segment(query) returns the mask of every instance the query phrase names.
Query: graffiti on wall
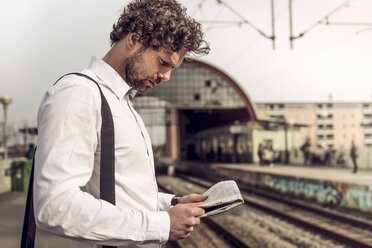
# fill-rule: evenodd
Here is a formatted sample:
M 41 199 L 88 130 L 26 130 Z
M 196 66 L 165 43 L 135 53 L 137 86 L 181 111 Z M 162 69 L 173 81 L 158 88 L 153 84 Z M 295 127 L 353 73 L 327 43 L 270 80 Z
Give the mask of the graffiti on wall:
M 250 184 L 255 186 L 273 189 L 274 191 L 314 200 L 322 204 L 336 205 L 343 207 L 356 209 L 367 212 L 372 212 L 372 185 L 359 185 L 337 182 L 326 181 L 276 175 L 265 174 L 257 172 L 245 171 L 243 174 L 241 170 L 232 170 L 219 167 L 213 169 L 213 173 L 217 174 L 221 176 L 238 180 L 241 182 Z

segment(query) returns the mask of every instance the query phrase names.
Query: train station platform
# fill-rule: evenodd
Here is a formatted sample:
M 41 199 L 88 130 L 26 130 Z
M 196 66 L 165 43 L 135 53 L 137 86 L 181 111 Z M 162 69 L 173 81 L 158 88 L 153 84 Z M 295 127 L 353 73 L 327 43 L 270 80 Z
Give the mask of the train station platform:
M 334 182 L 339 182 L 350 183 L 360 185 L 368 185 L 372 186 L 372 171 L 366 170 L 360 171 L 356 173 L 352 173 L 352 170 L 348 168 L 337 168 L 321 166 L 299 166 L 280 164 L 276 164 L 272 166 L 263 165 L 249 164 L 212 164 L 212 167 L 217 168 L 219 167 L 224 168 L 235 169 L 245 171 L 259 172 L 269 174 L 286 176 L 295 177 L 299 177 L 308 179 L 329 181 Z
M 181 161 L 175 163 L 176 171 L 188 170 L 193 173 L 202 175 L 201 173 L 211 176 L 219 176 L 233 179 L 239 182 L 245 183 L 271 191 L 313 200 L 325 205 L 337 205 L 341 207 L 359 210 L 359 211 L 372 213 L 372 171 L 368 170 L 361 170 L 354 174 L 350 168 L 339 168 L 320 166 L 304 166 L 281 164 L 275 164 L 274 166 L 242 163 L 237 164 L 223 163 L 213 163 L 189 161 Z
M 0 248 L 15 248 L 20 247 L 20 243 L 25 207 L 26 200 L 27 196 L 27 192 L 23 192 L 15 191 L 16 192 L 11 192 L 0 194 Z M 66 239 L 52 234 L 48 232 L 37 229 L 36 236 L 36 243 L 35 247 L 42 248 L 63 248 L 70 247 L 70 241 Z

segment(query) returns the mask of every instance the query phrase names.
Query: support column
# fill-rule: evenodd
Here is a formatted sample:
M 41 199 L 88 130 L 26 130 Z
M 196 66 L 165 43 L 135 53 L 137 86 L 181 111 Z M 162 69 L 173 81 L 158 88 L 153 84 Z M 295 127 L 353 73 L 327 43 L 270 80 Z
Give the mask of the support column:
M 166 153 L 165 155 L 174 159 L 177 159 L 178 155 L 178 147 L 177 126 L 177 110 L 173 109 L 168 109 L 170 110 L 166 110 L 166 147 L 165 151 Z

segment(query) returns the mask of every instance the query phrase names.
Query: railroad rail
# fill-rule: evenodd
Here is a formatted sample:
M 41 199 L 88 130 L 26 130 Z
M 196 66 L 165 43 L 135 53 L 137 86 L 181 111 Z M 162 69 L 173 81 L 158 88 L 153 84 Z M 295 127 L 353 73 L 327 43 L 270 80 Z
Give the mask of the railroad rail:
M 238 182 L 246 204 L 292 222 L 300 226 L 321 234 L 338 242 L 360 248 L 372 248 L 372 223 L 370 222 L 343 215 L 335 212 L 298 201 L 279 196 L 256 189 Z M 182 175 L 178 174 L 179 177 L 202 187 L 209 187 L 217 181 L 224 179 L 219 177 L 218 180 L 209 178 L 197 178 L 187 175 Z
M 209 228 L 218 234 L 217 236 L 223 237 L 230 245 L 229 247 L 248 248 L 250 248 L 249 244 L 245 242 L 238 236 L 229 230 L 225 227 L 221 225 L 217 222 L 210 218 L 204 218 L 203 221 Z M 182 248 L 182 246 L 181 242 L 177 241 L 172 241 L 174 242 L 170 242 L 170 245 L 175 248 Z M 174 193 L 161 184 L 158 184 L 159 188 L 164 192 L 169 193 Z M 199 247 L 196 244 L 195 247 Z

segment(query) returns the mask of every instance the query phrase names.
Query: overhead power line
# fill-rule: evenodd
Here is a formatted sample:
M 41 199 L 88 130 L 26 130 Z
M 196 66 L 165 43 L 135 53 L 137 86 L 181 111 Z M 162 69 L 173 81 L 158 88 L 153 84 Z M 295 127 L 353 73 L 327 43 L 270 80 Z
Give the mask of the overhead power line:
M 258 39 L 258 37 L 257 37 L 253 40 L 238 53 L 237 54 L 231 61 L 227 63 L 226 68 L 228 68 L 230 67 L 237 62 L 238 62 L 240 57 L 243 56 L 246 51 L 250 49 L 257 43 Z M 274 17 L 275 21 L 276 21 L 284 16 L 288 11 L 288 7 L 287 6 L 283 8 L 282 8 L 276 16 Z M 270 26 L 271 25 L 267 25 L 265 28 L 266 31 Z M 252 64 L 255 63 L 257 63 L 256 59 Z M 247 67 L 250 67 L 250 65 L 247 65 Z
M 214 24 L 220 24 L 237 25 L 242 26 L 240 25 L 246 24 L 255 30 L 261 35 L 264 37 L 273 41 L 273 49 L 275 49 L 275 33 L 274 12 L 274 0 L 271 0 L 271 4 L 272 10 L 271 9 L 272 19 L 272 35 L 268 35 L 263 31 L 255 25 L 242 15 L 236 10 L 222 0 L 216 0 L 218 4 L 222 5 L 228 9 L 238 17 L 242 20 L 240 21 L 220 21 L 214 20 L 212 21 L 208 20 L 200 21 L 201 23 Z
M 327 51 L 334 49 L 351 40 L 356 37 L 359 33 L 357 32 L 355 33 L 350 35 L 339 41 L 329 44 L 324 47 L 319 49 L 318 51 L 314 51 L 313 53 L 308 56 L 293 61 L 287 64 L 282 66 L 282 68 L 267 75 L 266 73 L 262 78 L 255 80 L 255 85 L 250 85 L 251 89 L 257 85 L 261 85 L 261 86 L 266 83 L 272 78 L 282 74 L 283 73 L 296 67 L 310 60 L 323 54 Z M 365 30 L 363 31 L 367 31 L 369 30 Z
M 290 41 L 291 49 L 293 49 L 293 41 L 299 38 L 301 38 L 307 33 L 319 25 L 325 24 L 328 25 L 351 25 L 351 23 L 345 23 L 347 22 L 341 23 L 333 22 L 329 22 L 329 18 L 344 7 L 349 7 L 350 5 L 350 0 L 346 1 L 340 5 L 338 6 L 326 15 L 316 22 L 297 35 L 295 36 L 293 35 L 292 26 L 292 0 L 289 0 L 289 4 L 290 28 L 290 38 L 289 36 Z M 355 25 L 357 24 L 352 24 Z
M 227 8 L 242 20 L 243 22 L 244 23 L 248 25 L 254 29 L 259 33 L 266 38 L 271 39 L 273 39 L 273 37 L 266 34 L 260 29 L 248 20 L 234 9 L 230 6 L 224 2 L 220 0 L 217 0 L 218 3 L 223 5 Z
M 353 22 L 331 22 L 327 20 L 325 21 L 321 21 L 322 24 L 329 25 L 334 25 L 351 26 L 372 26 L 372 23 Z

